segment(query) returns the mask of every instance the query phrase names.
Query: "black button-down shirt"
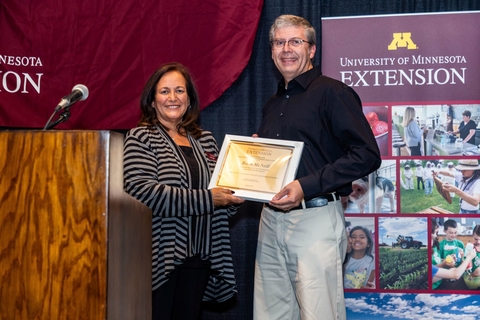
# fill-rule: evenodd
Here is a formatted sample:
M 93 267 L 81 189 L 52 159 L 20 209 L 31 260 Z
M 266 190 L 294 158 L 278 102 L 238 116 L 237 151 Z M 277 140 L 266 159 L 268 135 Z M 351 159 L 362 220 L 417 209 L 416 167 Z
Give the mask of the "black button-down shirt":
M 263 109 L 263 118 L 257 133 L 260 137 L 299 141 L 304 141 L 304 147 L 299 167 L 297 173 L 297 178 L 301 185 L 306 200 L 319 195 L 335 191 L 344 196 L 351 194 L 351 181 L 363 177 L 377 169 L 381 162 L 380 153 L 371 129 L 363 113 L 360 99 L 353 89 L 341 82 L 322 75 L 319 67 L 315 67 L 290 81 L 286 90 L 284 80 L 280 81 L 277 93 L 268 100 Z

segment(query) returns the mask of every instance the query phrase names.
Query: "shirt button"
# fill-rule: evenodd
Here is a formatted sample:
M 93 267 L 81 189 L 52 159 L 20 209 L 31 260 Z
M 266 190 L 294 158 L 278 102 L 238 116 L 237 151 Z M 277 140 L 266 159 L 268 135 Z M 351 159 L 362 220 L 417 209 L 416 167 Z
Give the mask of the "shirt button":
M 281 135 L 277 133 L 276 136 L 279 137 Z
M 286 95 L 287 100 L 289 97 L 289 95 Z
M 282 117 L 283 115 L 283 113 L 279 113 L 281 114 L 278 116 Z

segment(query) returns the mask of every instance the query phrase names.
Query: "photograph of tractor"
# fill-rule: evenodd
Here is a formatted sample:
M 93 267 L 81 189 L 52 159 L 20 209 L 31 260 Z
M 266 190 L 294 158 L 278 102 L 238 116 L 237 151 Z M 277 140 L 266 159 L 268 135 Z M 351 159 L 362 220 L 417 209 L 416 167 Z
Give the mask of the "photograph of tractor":
M 405 236 L 399 235 L 397 238 L 397 243 L 393 245 L 396 246 L 400 247 L 403 249 L 413 248 L 414 249 L 419 249 L 426 246 L 421 241 L 415 240 L 414 240 L 412 236 Z

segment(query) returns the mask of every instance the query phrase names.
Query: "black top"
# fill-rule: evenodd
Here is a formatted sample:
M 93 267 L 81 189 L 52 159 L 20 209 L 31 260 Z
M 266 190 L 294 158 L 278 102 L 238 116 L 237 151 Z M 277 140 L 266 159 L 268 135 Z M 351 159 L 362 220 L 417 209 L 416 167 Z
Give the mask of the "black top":
M 191 174 L 192 179 L 191 180 L 193 189 L 198 189 L 199 187 L 199 166 L 197 161 L 194 155 L 193 150 L 191 147 L 187 146 L 179 146 L 182 151 L 185 157 L 190 168 Z
M 341 82 L 322 75 L 319 67 L 315 67 L 290 81 L 286 90 L 284 80 L 280 81 L 277 93 L 269 99 L 263 109 L 263 118 L 257 133 L 259 137 L 301 141 L 305 143 L 297 175 L 298 180 L 302 187 L 306 200 L 322 194 L 337 191 L 340 195 L 345 196 L 351 193 L 351 181 L 363 177 L 377 169 L 381 163 L 380 153 L 373 133 L 363 113 L 360 99 L 353 89 Z
M 468 120 L 470 121 L 466 124 L 462 121 L 460 124 L 458 129 L 460 134 L 460 138 L 465 139 L 469 134 L 471 129 L 472 130 L 476 130 L 476 123 L 472 120 Z

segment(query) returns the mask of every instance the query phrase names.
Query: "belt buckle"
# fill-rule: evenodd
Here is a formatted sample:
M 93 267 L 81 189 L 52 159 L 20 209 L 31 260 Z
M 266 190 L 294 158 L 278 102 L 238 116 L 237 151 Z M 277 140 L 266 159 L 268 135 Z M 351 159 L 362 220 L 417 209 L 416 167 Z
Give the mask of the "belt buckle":
M 309 208 L 318 207 L 322 207 L 328 205 L 328 199 L 324 197 L 317 197 L 306 202 L 306 207 Z

